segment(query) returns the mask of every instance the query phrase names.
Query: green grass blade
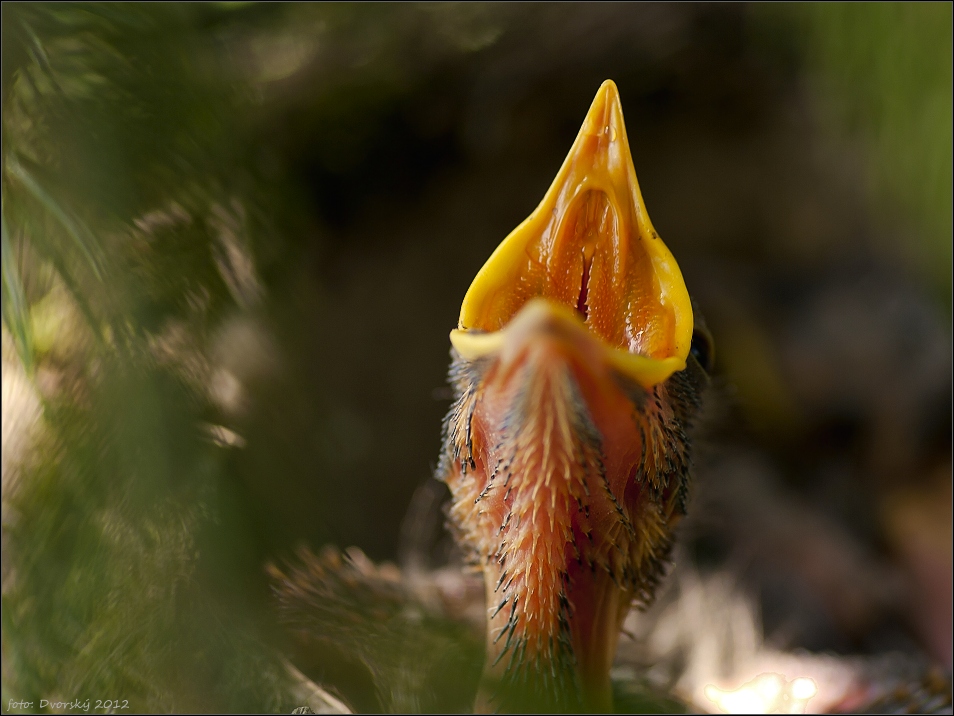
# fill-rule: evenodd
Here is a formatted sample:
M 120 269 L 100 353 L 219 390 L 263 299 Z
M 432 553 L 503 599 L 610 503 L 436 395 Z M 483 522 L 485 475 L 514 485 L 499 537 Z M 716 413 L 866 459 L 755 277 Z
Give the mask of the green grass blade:
M 102 273 L 101 262 L 99 258 L 100 251 L 96 241 L 92 234 L 83 224 L 68 213 L 61 205 L 32 175 L 13 155 L 7 158 L 6 167 L 11 176 L 15 178 L 56 220 L 64 229 L 80 250 L 97 279 L 102 280 Z
M 33 342 L 27 302 L 9 237 L 4 207 L 2 218 L 2 238 L 0 238 L 0 248 L 2 263 L 2 314 L 4 323 L 14 339 L 18 354 L 28 374 L 32 375 L 34 365 Z

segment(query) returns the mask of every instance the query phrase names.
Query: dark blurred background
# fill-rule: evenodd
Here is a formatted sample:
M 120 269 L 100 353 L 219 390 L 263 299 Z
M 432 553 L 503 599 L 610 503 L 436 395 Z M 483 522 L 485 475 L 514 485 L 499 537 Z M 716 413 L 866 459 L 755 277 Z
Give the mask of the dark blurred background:
M 439 565 L 448 558 L 429 484 L 449 395 L 445 385 L 450 331 L 471 278 L 503 237 L 533 210 L 556 173 L 602 80 L 612 78 L 621 93 L 635 165 L 647 207 L 715 335 L 718 368 L 707 423 L 700 428 L 695 510 L 685 547 L 702 568 L 733 569 L 760 599 L 764 628 L 786 647 L 866 653 L 901 647 L 951 667 L 951 511 L 952 17 L 950 4 L 739 5 L 573 4 L 3 4 L 3 701 L 103 694 L 132 700 L 134 710 L 268 710 L 288 707 L 282 673 L 270 655 L 276 638 L 263 564 L 287 557 L 299 544 L 357 546 L 373 559 Z

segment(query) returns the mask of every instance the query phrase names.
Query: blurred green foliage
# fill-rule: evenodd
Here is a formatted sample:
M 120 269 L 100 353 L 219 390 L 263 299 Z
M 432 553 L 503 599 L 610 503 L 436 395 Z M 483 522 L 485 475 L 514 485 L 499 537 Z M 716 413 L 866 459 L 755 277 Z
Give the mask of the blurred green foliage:
M 34 450 L 43 458 L 18 467 L 19 479 L 4 475 L 4 699 L 127 699 L 133 711 L 273 711 L 289 707 L 289 681 L 253 612 L 241 561 L 250 559 L 222 471 L 227 454 L 200 429 L 211 413 L 197 369 L 154 349 L 159 336 L 175 328 L 200 355 L 209 334 L 227 312 L 245 308 L 246 300 L 227 253 L 243 226 L 234 207 L 244 189 L 235 109 L 246 105 L 233 82 L 224 82 L 214 28 L 229 15 L 224 9 L 198 5 L 4 5 L 3 184 L 4 320 L 28 375 L 39 383 L 43 397 L 42 428 Z
M 237 166 L 235 110 L 239 103 L 233 83 L 222 82 L 203 21 L 212 22 L 211 9 L 174 4 L 155 9 L 144 5 L 54 5 L 42 8 L 13 3 L 4 9 L 5 58 L 3 132 L 5 250 L 22 266 L 22 286 L 12 279 L 8 284 L 9 326 L 27 366 L 32 362 L 24 307 L 40 299 L 53 280 L 35 265 L 52 265 L 100 339 L 108 326 L 116 347 L 149 331 L 174 308 L 168 303 L 188 295 L 191 283 L 201 283 L 206 275 L 194 263 L 212 258 L 208 255 L 176 256 L 176 247 L 162 246 L 163 261 L 192 260 L 183 271 L 153 271 L 153 280 L 167 285 L 143 287 L 129 271 L 128 260 L 141 260 L 130 234 L 133 218 L 174 204 L 207 210 L 209 202 L 226 200 L 241 180 L 230 171 Z M 216 301 L 209 315 L 213 318 L 222 301 Z
M 934 285 L 938 300 L 950 310 L 952 247 L 952 177 L 954 173 L 952 139 L 952 66 L 952 6 L 948 3 L 910 2 L 878 3 L 816 3 L 783 10 L 801 30 L 800 40 L 814 86 L 834 135 L 847 135 L 860 144 L 870 174 L 868 187 L 873 213 L 882 220 L 891 221 L 899 206 L 910 225 L 901 228 L 910 238 L 909 244 L 899 248 L 915 274 L 925 274 Z
M 287 679 L 250 617 L 249 605 L 233 575 L 217 575 L 224 565 L 234 564 L 240 545 L 222 543 L 221 450 L 199 440 L 184 417 L 194 414 L 186 388 L 156 369 L 108 359 L 102 366 L 111 380 L 90 386 L 82 407 L 67 399 L 49 402 L 44 413 L 49 436 L 42 440 L 43 460 L 25 476 L 31 484 L 11 501 L 16 516 L 8 529 L 7 558 L 13 558 L 13 573 L 4 593 L 5 699 L 14 697 L 39 703 L 41 699 L 124 698 L 135 711 L 275 711 L 287 706 Z

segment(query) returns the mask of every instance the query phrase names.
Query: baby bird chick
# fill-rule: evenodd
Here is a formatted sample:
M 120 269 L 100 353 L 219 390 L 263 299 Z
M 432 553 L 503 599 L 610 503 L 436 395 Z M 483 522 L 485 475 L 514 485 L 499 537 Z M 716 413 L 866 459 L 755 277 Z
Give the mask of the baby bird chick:
M 712 350 L 704 327 L 694 325 L 692 305 L 678 265 L 650 223 L 637 183 L 616 86 L 609 80 L 601 86 L 565 162 L 538 208 L 502 242 L 475 278 L 464 299 L 458 328 L 451 333 L 453 363 L 449 372 L 456 398 L 444 424 L 444 448 L 437 474 L 451 489 L 450 523 L 458 539 L 483 571 L 487 598 L 487 656 L 478 711 L 613 710 L 609 674 L 621 625 L 633 602 L 649 602 L 671 548 L 674 527 L 685 511 L 690 460 L 687 431 L 698 407 Z

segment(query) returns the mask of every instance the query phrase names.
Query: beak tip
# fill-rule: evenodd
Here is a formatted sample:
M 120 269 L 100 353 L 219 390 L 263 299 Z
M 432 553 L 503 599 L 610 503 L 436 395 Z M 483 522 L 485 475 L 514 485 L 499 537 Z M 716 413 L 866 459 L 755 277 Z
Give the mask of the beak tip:
M 620 131 L 624 126 L 620 95 L 614 80 L 607 79 L 601 85 L 591 105 L 584 124 L 587 134 L 594 135 L 610 134 L 611 143 L 615 142 L 621 133 Z
M 623 113 L 622 104 L 619 94 L 619 90 L 613 80 L 606 80 L 600 87 L 590 107 L 590 114 L 594 119 L 600 117 L 607 125 L 612 121 L 618 122 L 622 120 Z
M 597 96 L 598 98 L 602 98 L 606 101 L 612 101 L 619 102 L 619 94 L 618 89 L 615 83 L 612 79 L 606 79 L 601 85 L 598 91 Z

